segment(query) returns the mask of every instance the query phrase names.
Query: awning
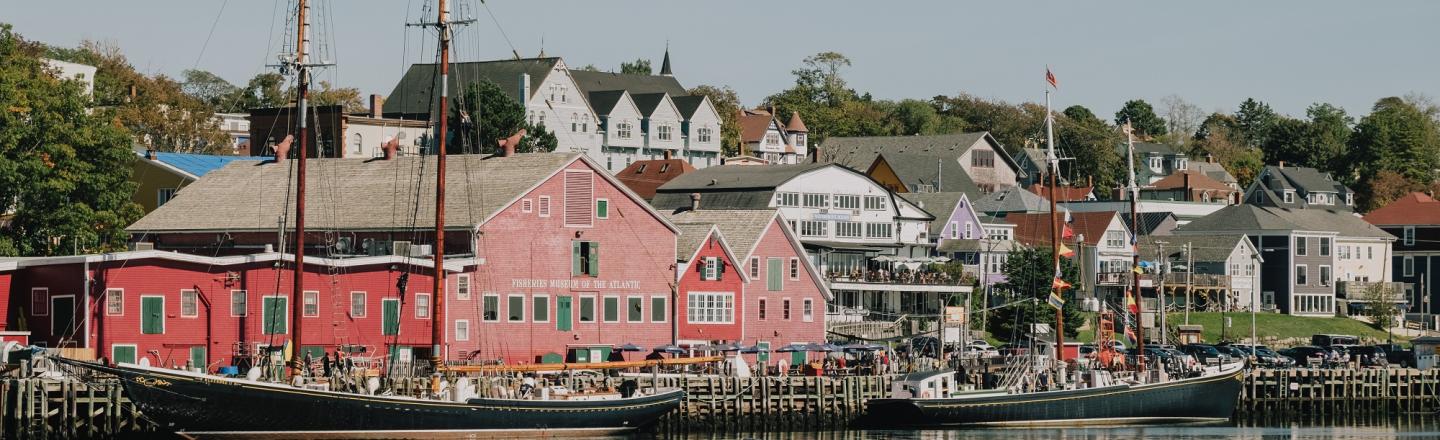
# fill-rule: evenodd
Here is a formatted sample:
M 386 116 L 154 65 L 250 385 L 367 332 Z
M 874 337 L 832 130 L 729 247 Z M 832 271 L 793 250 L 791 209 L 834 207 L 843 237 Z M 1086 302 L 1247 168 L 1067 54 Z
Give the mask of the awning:
M 879 251 L 902 247 L 902 245 L 890 243 L 877 243 L 873 244 L 867 243 L 855 243 L 827 241 L 802 241 L 803 245 L 808 248 L 825 248 L 839 250 Z
M 938 252 L 1010 252 L 1014 250 L 1016 246 L 1016 242 L 1009 240 L 990 240 L 968 239 L 942 239 L 937 249 Z

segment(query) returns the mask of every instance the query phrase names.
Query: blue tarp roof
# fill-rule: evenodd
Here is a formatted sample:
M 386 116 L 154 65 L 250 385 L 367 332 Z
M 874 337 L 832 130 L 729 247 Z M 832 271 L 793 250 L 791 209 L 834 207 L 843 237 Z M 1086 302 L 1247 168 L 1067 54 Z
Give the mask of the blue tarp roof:
M 203 176 L 209 172 L 223 167 L 233 161 L 242 160 L 260 161 L 270 159 L 264 157 L 244 156 L 210 155 L 164 152 L 156 152 L 157 160 L 171 166 L 198 177 Z

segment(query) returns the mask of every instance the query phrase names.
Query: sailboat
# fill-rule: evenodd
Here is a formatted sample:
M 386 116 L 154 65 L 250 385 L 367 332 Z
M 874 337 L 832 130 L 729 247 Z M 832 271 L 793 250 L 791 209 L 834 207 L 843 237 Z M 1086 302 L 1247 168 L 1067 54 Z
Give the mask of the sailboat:
M 1161 371 L 1145 374 L 1142 355 L 1137 375 L 1125 376 L 1102 370 L 1087 371 L 1082 380 L 1067 380 L 1064 353 L 1060 290 L 1064 284 L 1059 278 L 1058 252 L 1060 231 L 1055 192 L 1059 161 L 1054 148 L 1053 117 L 1050 111 L 1050 91 L 1046 88 L 1046 130 L 1048 149 L 1051 225 L 1051 249 L 1057 274 L 1049 302 L 1057 309 L 1053 368 L 1044 368 L 1046 358 L 1035 361 L 1053 380 L 1036 390 L 1002 389 L 961 392 L 954 371 L 945 370 L 910 374 L 894 381 L 890 398 L 869 400 L 867 417 L 862 423 L 876 427 L 1033 426 L 1087 426 L 1201 423 L 1224 422 L 1233 415 L 1242 385 L 1243 364 L 1231 364 L 1191 378 L 1170 379 Z M 1130 165 L 1130 192 L 1131 216 L 1135 215 L 1137 204 L 1132 150 Z M 1047 67 L 1047 80 L 1053 88 L 1057 84 Z M 1137 275 L 1134 282 L 1138 292 L 1139 283 Z
M 145 416 L 158 422 L 161 427 L 194 436 L 219 436 L 289 438 L 377 438 L 470 436 L 488 431 L 500 435 L 584 436 L 605 435 L 631 431 L 650 424 L 678 407 L 686 393 L 678 389 L 628 390 L 612 394 L 593 394 L 536 399 L 472 398 L 467 379 L 459 378 L 447 389 L 436 386 L 435 399 L 328 391 L 325 385 L 306 383 L 301 350 L 289 350 L 291 383 L 267 382 L 254 377 L 236 378 L 122 363 L 113 366 L 56 358 L 60 362 L 118 376 L 129 399 L 136 403 Z M 297 174 L 294 287 L 292 304 L 302 303 L 304 262 L 304 221 L 308 67 L 305 56 L 306 0 L 298 0 L 296 56 L 290 61 L 298 76 L 299 151 L 296 164 Z M 434 292 L 445 292 L 443 236 L 446 109 L 448 97 L 443 86 L 439 104 L 439 134 L 436 151 L 437 174 L 434 258 Z M 436 295 L 432 327 L 433 383 L 442 384 L 445 308 L 444 295 Z M 428 25 L 439 29 L 441 58 L 440 82 L 447 83 L 450 28 L 445 0 L 438 0 L 439 18 Z M 300 347 L 301 307 L 293 307 L 291 347 Z

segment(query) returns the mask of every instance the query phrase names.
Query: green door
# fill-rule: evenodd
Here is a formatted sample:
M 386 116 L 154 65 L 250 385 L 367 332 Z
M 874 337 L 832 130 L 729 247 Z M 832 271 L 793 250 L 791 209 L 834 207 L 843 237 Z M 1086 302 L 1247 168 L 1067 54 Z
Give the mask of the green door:
M 117 345 L 112 347 L 112 360 L 116 363 L 127 363 L 132 364 L 136 363 L 136 347 L 133 345 Z
M 383 319 L 382 330 L 382 335 L 397 335 L 399 330 L 400 318 L 400 303 L 398 299 L 386 299 L 382 301 L 382 315 Z
M 142 334 L 164 334 L 164 297 L 142 297 L 142 311 Z
M 770 343 L 768 342 L 759 342 L 755 345 L 761 349 L 757 354 L 757 361 L 762 364 L 767 363 L 770 359 L 770 351 L 769 353 Z
M 769 258 L 767 261 L 767 291 L 779 291 L 783 290 L 783 281 L 782 277 L 783 265 L 783 261 L 778 258 Z
M 589 355 L 589 349 L 581 347 L 582 348 L 574 348 L 575 357 L 575 362 L 580 363 L 585 363 L 590 362 Z
M 203 369 L 208 372 L 206 347 L 202 346 L 192 346 L 190 349 L 190 363 L 192 368 L 199 368 Z
M 791 365 L 796 366 L 802 365 L 806 363 L 807 357 L 805 352 L 801 351 L 796 351 L 791 353 Z
M 263 326 L 262 330 L 263 334 L 283 334 L 288 332 L 288 324 L 287 319 L 288 313 L 288 297 L 264 297 L 262 301 L 262 318 Z
M 562 331 L 571 331 L 572 327 L 572 297 L 568 296 L 560 296 L 556 298 L 557 303 L 556 320 L 557 330 Z

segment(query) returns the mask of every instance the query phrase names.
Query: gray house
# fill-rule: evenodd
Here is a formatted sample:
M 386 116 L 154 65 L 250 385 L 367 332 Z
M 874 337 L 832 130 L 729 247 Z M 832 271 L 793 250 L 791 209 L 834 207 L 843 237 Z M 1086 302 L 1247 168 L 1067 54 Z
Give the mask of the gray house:
M 1250 310 L 1251 304 L 1260 300 L 1252 287 L 1259 278 L 1256 248 L 1244 234 L 1208 234 L 1155 237 L 1151 236 L 1140 238 L 1139 245 L 1142 260 L 1159 262 L 1166 268 L 1161 274 L 1146 274 L 1152 279 L 1151 286 L 1157 289 L 1163 288 L 1168 303 L 1193 304 L 1193 310 L 1229 311 Z

